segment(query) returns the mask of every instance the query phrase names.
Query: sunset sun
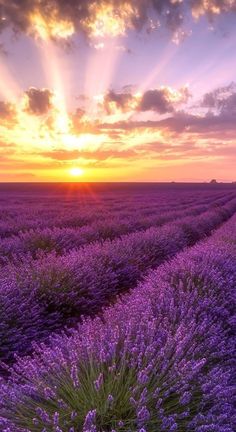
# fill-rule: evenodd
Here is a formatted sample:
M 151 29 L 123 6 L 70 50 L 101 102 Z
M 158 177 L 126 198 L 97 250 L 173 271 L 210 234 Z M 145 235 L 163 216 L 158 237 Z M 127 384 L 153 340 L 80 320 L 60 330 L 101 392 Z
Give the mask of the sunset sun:
M 69 172 L 72 177 L 79 177 L 83 175 L 84 174 L 84 170 L 78 167 L 74 167 L 72 168 L 71 168 Z

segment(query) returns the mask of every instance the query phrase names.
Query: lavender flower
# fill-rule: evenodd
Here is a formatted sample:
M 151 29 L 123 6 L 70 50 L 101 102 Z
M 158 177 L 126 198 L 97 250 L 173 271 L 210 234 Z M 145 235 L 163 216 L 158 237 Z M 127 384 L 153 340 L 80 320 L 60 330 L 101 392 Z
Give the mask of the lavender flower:
M 104 380 L 103 375 L 104 374 L 100 373 L 97 379 L 97 380 L 94 381 L 94 385 L 96 390 L 99 391 L 101 387 L 103 384 L 103 378 Z
M 79 428 L 86 432 L 117 428 L 144 431 L 161 430 L 165 432 L 183 430 L 197 432 L 232 432 L 234 415 L 233 396 L 234 334 L 232 330 L 234 309 L 233 299 L 236 280 L 236 215 L 212 234 L 213 229 L 220 225 L 236 211 L 234 193 L 225 197 L 219 197 L 223 208 L 195 209 L 195 215 L 181 217 L 169 225 L 129 234 L 119 238 L 90 245 L 63 255 L 49 253 L 20 264 L 4 265 L 0 276 L 1 294 L 4 306 L 0 332 L 5 328 L 11 339 L 2 342 L 4 347 L 11 345 L 13 353 L 26 353 L 30 342 L 38 337 L 37 330 L 42 331 L 42 340 L 54 329 L 59 329 L 82 313 L 91 315 L 70 330 L 66 328 L 64 333 L 51 335 L 49 344 L 34 344 L 35 352 L 30 355 L 16 358 L 14 366 L 7 369 L 8 377 L 0 379 L 0 427 L 11 432 L 32 432 L 27 425 L 32 424 L 43 429 L 53 428 L 58 432 L 65 428 L 71 432 Z M 138 285 L 97 316 L 97 312 L 120 292 L 134 286 L 139 278 L 154 267 Z M 19 342 L 18 333 L 6 326 L 13 309 L 20 329 L 25 329 Z M 210 237 L 181 252 L 185 248 L 211 233 Z M 43 320 L 44 315 L 49 323 L 48 329 Z M 94 382 L 94 370 L 100 371 Z M 3 348 L 4 360 L 8 355 Z M 37 403 L 36 412 L 31 409 Z M 13 362 L 11 355 L 6 361 Z M 54 415 L 51 408 L 53 402 Z M 25 348 L 20 346 L 23 341 Z

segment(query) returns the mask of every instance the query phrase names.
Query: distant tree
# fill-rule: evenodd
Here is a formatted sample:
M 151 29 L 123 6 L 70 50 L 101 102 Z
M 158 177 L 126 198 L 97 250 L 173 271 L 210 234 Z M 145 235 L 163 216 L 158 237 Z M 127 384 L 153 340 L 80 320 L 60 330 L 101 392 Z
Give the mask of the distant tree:
M 209 182 L 212 184 L 216 184 L 217 182 L 217 180 L 215 179 L 213 179 Z

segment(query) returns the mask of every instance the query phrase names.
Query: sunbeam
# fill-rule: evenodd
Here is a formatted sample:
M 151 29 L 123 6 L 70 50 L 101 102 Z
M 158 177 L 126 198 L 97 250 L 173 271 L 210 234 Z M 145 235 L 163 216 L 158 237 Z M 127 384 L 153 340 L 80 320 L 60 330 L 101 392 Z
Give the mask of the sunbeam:
M 1 96 L 7 101 L 17 103 L 17 101 L 22 91 L 19 86 L 17 82 L 14 78 L 7 66 L 6 61 L 6 60 L 0 53 L 0 96 Z
M 90 50 L 91 55 L 88 60 L 86 67 L 86 74 L 84 87 L 85 91 L 85 94 L 89 96 L 90 100 L 90 104 L 88 109 L 88 113 L 92 116 L 96 115 L 97 107 L 97 102 L 99 102 L 99 96 L 102 102 L 102 97 L 109 88 L 112 87 L 113 77 L 117 64 L 120 60 L 123 54 L 117 47 L 119 42 L 119 38 L 113 38 L 112 40 L 104 39 L 103 41 L 104 47 L 101 49 L 97 49 L 95 48 Z M 96 42 L 93 43 L 96 45 Z

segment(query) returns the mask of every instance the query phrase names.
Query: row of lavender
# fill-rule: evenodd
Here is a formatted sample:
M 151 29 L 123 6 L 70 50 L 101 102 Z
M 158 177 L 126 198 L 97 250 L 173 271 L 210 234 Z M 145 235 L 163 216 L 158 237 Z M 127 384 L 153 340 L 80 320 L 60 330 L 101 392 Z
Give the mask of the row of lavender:
M 236 199 L 225 204 L 222 208 L 217 207 L 197 216 L 186 217 L 158 228 L 151 228 L 147 230 L 127 235 L 115 240 L 92 244 L 63 256 L 59 257 L 52 253 L 33 261 L 27 259 L 20 265 L 14 265 L 10 264 L 2 268 L 0 278 L 0 294 L 1 316 L 0 336 L 1 340 L 0 353 L 1 359 L 6 362 L 12 362 L 14 354 L 24 354 L 30 351 L 32 341 L 39 340 L 45 340 L 51 332 L 61 329 L 64 325 L 73 326 L 82 315 L 94 315 L 115 299 L 116 295 L 134 287 L 147 271 L 162 263 L 167 259 L 173 257 L 177 252 L 201 239 L 226 220 L 236 211 Z
M 78 197 L 73 195 L 68 197 L 49 197 L 41 196 L 36 193 L 34 197 L 29 194 L 20 198 L 16 192 L 9 196 L 4 200 L 0 195 L 0 238 L 17 234 L 21 231 L 56 227 L 61 228 L 66 227 L 71 228 L 76 228 L 103 220 L 107 222 L 114 217 L 120 217 L 129 219 L 134 218 L 141 213 L 143 216 L 152 214 L 157 211 L 162 211 L 177 210 L 181 207 L 186 207 L 195 203 L 200 204 L 206 204 L 214 199 L 223 198 L 224 194 L 217 192 L 196 191 L 194 198 L 190 193 L 184 192 L 176 194 L 170 191 L 166 192 L 142 195 L 135 193 L 131 196 L 120 192 L 110 197 L 107 193 L 95 195 L 93 199 Z M 233 192 L 227 191 L 226 195 L 230 196 Z
M 126 295 L 112 307 L 106 310 L 101 318 L 88 319 L 69 335 L 57 336 L 51 339 L 51 346 L 39 345 L 33 357 L 20 359 L 12 370 L 10 381 L 1 383 L 2 415 L 1 423 L 3 432 L 73 432 L 77 431 L 90 432 L 110 431 L 169 432 L 234 432 L 236 424 L 234 401 L 233 372 L 235 349 L 235 340 L 233 331 L 235 303 L 233 293 L 236 282 L 236 215 L 225 224 L 208 239 L 180 254 L 170 262 L 151 272 L 148 278 L 131 293 Z
M 74 248 L 77 248 L 89 243 L 109 238 L 112 239 L 119 236 L 136 231 L 146 229 L 153 226 L 160 226 L 173 220 L 179 219 L 185 216 L 191 216 L 200 214 L 206 211 L 211 207 L 222 206 L 235 196 L 233 193 L 215 200 L 212 196 L 206 200 L 205 204 L 184 205 L 180 205 L 174 210 L 164 211 L 162 205 L 156 209 L 152 207 L 139 212 L 140 213 L 128 217 L 122 213 L 114 216 L 97 221 L 79 228 L 62 228 L 56 227 L 50 228 L 32 229 L 21 232 L 16 236 L 7 237 L 0 240 L 0 263 L 3 265 L 12 259 L 16 262 L 22 259 L 25 254 L 27 254 L 27 259 L 36 258 L 41 251 L 46 252 L 54 251 L 58 254 L 63 254 Z

